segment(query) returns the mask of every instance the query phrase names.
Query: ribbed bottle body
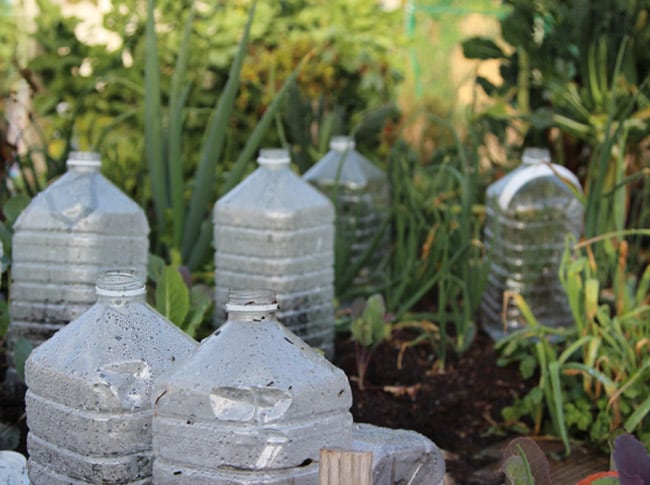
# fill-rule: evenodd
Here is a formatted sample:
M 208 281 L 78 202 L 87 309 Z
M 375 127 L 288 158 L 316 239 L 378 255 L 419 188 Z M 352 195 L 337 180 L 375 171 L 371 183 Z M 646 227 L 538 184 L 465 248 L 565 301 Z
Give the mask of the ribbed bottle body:
M 320 348 L 329 356 L 333 356 L 334 314 L 333 302 L 334 224 L 334 210 L 327 198 L 298 177 L 285 165 L 270 167 L 263 165 L 217 202 L 214 213 L 216 323 L 220 326 L 225 320 L 224 306 L 230 289 L 271 288 L 276 292 L 279 305 L 278 318 L 292 331 L 312 346 Z
M 573 319 L 565 292 L 561 285 L 558 273 L 567 235 L 580 236 L 583 223 L 583 207 L 575 192 L 581 190 L 579 183 L 573 174 L 563 167 L 549 164 L 548 151 L 542 150 L 544 155 L 538 163 L 527 162 L 489 187 L 487 193 L 484 238 L 489 257 L 490 265 L 486 287 L 481 305 L 483 327 L 497 341 L 507 334 L 528 324 L 513 300 L 509 299 L 504 309 L 504 295 L 505 291 L 519 293 L 524 297 L 538 321 L 546 325 L 557 327 L 566 327 L 572 325 Z
M 305 173 L 303 178 L 329 198 L 334 204 L 336 216 L 336 239 L 340 242 L 336 247 L 336 266 L 349 270 L 358 269 L 349 289 L 367 292 L 385 283 L 385 267 L 390 243 L 388 223 L 390 207 L 390 188 L 386 174 L 355 150 L 353 140 L 348 137 L 334 137 L 330 145 L 330 151 Z
M 110 273 L 110 278 L 123 286 L 121 290 L 111 287 L 114 293 L 99 296 L 97 303 L 33 351 L 26 363 L 25 378 L 28 389 L 25 397 L 28 429 L 29 475 L 33 484 L 66 484 L 73 483 L 120 484 L 151 483 L 152 451 L 151 423 L 152 417 L 151 392 L 154 378 L 193 352 L 196 343 L 144 302 L 144 286 L 131 275 L 124 273 Z
M 155 410 L 153 425 L 154 455 L 154 480 L 156 484 L 315 483 L 320 449 L 324 447 L 349 447 L 351 443 L 352 418 L 350 413 L 351 393 L 346 375 L 277 321 L 275 314 L 277 306 L 272 292 L 254 291 L 235 291 L 228 305 L 229 320 L 202 343 L 191 357 L 157 379 L 154 390 Z
M 77 156 L 83 162 L 97 162 L 93 164 L 70 164 L 66 173 L 34 198 L 15 223 L 12 244 L 12 277 L 10 311 L 11 323 L 9 334 L 11 342 L 23 336 L 37 346 L 70 321 L 78 317 L 95 302 L 95 284 L 99 271 L 109 268 L 133 268 L 142 276 L 146 275 L 149 227 L 143 210 L 99 173 L 99 158 L 84 153 Z

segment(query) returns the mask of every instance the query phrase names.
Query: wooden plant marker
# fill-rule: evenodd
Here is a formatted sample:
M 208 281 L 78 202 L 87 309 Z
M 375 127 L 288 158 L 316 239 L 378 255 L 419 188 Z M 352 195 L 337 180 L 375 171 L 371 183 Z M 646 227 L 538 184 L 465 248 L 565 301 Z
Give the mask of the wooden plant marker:
M 368 452 L 327 449 L 321 449 L 320 454 L 319 475 L 320 485 L 372 485 L 372 452 Z

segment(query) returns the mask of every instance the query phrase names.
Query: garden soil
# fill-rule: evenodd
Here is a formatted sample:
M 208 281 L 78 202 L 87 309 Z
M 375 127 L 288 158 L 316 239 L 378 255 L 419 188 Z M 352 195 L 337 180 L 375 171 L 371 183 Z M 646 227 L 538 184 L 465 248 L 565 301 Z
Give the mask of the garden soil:
M 406 347 L 416 335 L 401 331 L 377 348 L 370 363 L 363 392 L 358 387 L 354 344 L 348 336 L 339 336 L 337 340 L 337 356 L 334 362 L 350 376 L 354 399 L 352 412 L 355 420 L 388 427 L 414 430 L 430 438 L 444 452 L 449 483 L 466 484 L 504 483 L 496 470 L 501 448 L 512 436 L 503 431 L 501 410 L 512 403 L 516 396 L 523 396 L 527 391 L 527 386 L 522 380 L 515 366 L 499 367 L 496 362 L 498 357 L 488 336 L 483 333 L 478 333 L 470 348 L 462 356 L 449 356 L 443 370 L 433 355 L 431 346 L 425 343 L 410 347 Z

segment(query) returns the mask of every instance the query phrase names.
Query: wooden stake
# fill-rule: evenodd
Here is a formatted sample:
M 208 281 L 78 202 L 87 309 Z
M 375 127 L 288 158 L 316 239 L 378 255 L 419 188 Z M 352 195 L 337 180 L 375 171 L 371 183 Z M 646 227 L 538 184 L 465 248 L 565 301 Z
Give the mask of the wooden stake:
M 320 485 L 372 485 L 372 452 L 321 449 L 320 454 L 319 475 Z

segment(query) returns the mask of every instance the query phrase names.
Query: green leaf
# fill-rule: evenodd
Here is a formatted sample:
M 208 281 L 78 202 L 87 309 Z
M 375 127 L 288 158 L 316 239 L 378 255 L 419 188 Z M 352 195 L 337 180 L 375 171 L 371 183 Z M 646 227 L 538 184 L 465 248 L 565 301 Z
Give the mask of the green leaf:
M 154 206 L 158 223 L 164 222 L 164 215 L 169 203 L 166 184 L 165 139 L 163 135 L 161 101 L 160 78 L 160 69 L 157 45 L 157 38 L 155 28 L 154 0 L 147 0 L 147 14 L 145 34 L 145 81 L 144 104 L 145 126 L 145 149 L 151 183 Z
M 150 253 L 149 252 L 147 262 L 147 275 L 148 279 L 157 284 L 162 273 L 165 266 L 165 261 L 160 256 Z
M 497 89 L 497 87 L 490 81 L 486 78 L 482 76 L 477 76 L 476 79 L 477 84 L 479 84 L 483 90 L 488 96 L 492 96 L 496 93 Z
M 499 59 L 505 57 L 504 53 L 498 45 L 491 39 L 483 37 L 473 37 L 462 42 L 463 55 L 469 59 Z
M 506 485 L 534 485 L 534 481 L 530 475 L 529 467 L 524 456 L 512 455 L 507 458 L 502 464 L 501 469 L 505 476 L 505 481 Z
M 212 299 L 209 287 L 193 286 L 190 292 L 190 301 L 189 310 L 183 323 L 182 329 L 191 337 L 195 337 L 197 331 L 199 327 L 204 320 L 208 311 L 212 304 Z
M 24 381 L 24 374 L 25 364 L 33 348 L 31 343 L 27 340 L 21 336 L 16 342 L 13 347 L 14 357 L 13 355 L 15 369 L 19 377 Z
M 173 240 L 175 248 L 180 248 L 185 215 L 184 209 L 183 184 L 183 165 L 181 145 L 182 131 L 182 111 L 189 93 L 189 84 L 185 83 L 187 64 L 190 48 L 190 41 L 194 16 L 194 2 L 192 2 L 190 12 L 186 21 L 179 52 L 172 77 L 172 86 L 170 100 L 170 107 L 168 135 L 169 150 L 168 157 L 168 168 L 171 202 L 173 217 Z
M 6 218 L 9 222 L 9 225 L 12 226 L 22 211 L 27 207 L 31 200 L 28 196 L 24 195 L 17 195 L 12 197 L 6 201 L 3 208 L 3 212 Z
M 382 295 L 376 294 L 370 297 L 360 318 L 355 319 L 352 323 L 351 328 L 351 332 L 354 340 L 366 347 L 370 347 L 379 343 L 390 336 L 390 326 L 385 323 L 385 305 Z
M 627 419 L 625 422 L 624 427 L 627 431 L 631 433 L 635 432 L 637 427 L 642 420 L 650 413 L 650 396 L 641 403 Z
M 181 328 L 189 309 L 189 291 L 180 273 L 175 267 L 169 266 L 165 266 L 159 279 L 156 288 L 156 309 L 171 321 Z

